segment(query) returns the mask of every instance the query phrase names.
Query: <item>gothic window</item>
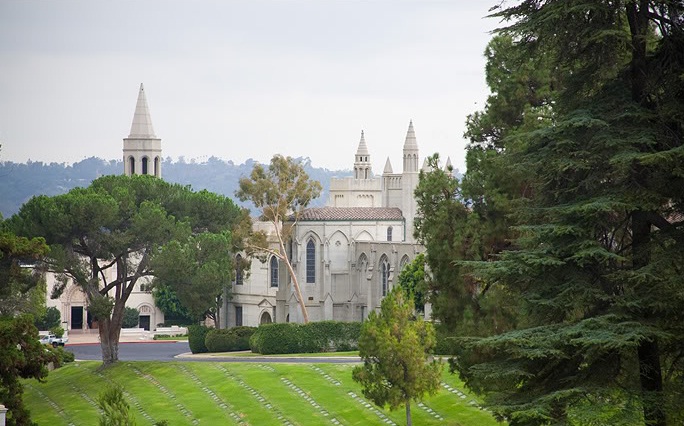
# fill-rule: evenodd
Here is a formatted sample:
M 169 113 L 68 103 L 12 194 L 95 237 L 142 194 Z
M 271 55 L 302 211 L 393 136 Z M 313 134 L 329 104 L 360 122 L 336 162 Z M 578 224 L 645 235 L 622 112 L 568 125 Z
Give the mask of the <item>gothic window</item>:
M 148 157 L 143 157 L 142 160 L 142 173 L 143 175 L 147 175 L 148 173 Z
M 388 260 L 386 256 L 383 256 L 381 260 L 381 265 L 380 269 L 381 275 L 381 284 L 382 296 L 386 296 L 388 291 L 389 281 L 390 269 Z
M 154 174 L 156 177 L 160 177 L 160 171 L 159 167 L 160 159 L 159 157 L 155 157 L 154 162 Z
M 135 173 L 135 158 L 133 157 L 129 157 L 129 165 L 130 175 L 134 175 Z
M 242 260 L 242 256 L 239 254 L 237 254 L 236 259 L 236 266 L 235 285 L 243 285 L 243 281 Z
M 279 277 L 279 264 L 278 260 L 276 256 L 272 256 L 270 262 L 270 286 L 273 287 L 278 287 Z
M 313 239 L 309 239 L 306 249 L 306 283 L 315 283 L 315 263 L 316 259 L 315 246 Z
M 387 241 L 392 241 L 392 233 L 393 229 L 391 226 L 387 228 Z

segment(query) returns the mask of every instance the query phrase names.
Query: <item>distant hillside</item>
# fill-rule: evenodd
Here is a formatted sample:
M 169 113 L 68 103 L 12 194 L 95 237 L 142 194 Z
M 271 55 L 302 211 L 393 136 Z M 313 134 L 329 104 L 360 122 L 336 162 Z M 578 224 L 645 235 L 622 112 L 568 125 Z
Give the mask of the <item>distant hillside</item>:
M 122 160 L 107 160 L 91 157 L 74 164 L 31 162 L 26 163 L 0 162 L 0 212 L 5 219 L 19 211 L 22 204 L 35 195 L 56 195 L 65 193 L 74 188 L 87 186 L 96 178 L 104 175 L 121 174 L 123 170 Z M 255 162 L 251 159 L 239 165 L 213 157 L 201 163 L 192 161 L 188 162 L 180 160 L 173 163 L 169 157 L 162 165 L 162 175 L 166 181 L 191 186 L 196 190 L 206 189 L 213 192 L 225 195 L 233 199 L 239 204 L 244 205 L 237 200 L 234 195 L 240 177 L 249 175 Z M 320 182 L 323 187 L 322 195 L 311 205 L 318 206 L 323 205 L 327 202 L 330 177 L 351 176 L 351 170 L 331 171 L 327 169 L 312 167 L 309 158 L 300 159 L 303 163 L 307 172 L 311 178 Z

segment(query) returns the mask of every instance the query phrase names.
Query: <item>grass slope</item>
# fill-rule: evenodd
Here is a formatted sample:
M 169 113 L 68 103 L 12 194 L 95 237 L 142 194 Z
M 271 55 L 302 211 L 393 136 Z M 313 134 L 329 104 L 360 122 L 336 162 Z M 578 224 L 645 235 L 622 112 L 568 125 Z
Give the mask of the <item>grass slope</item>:
M 167 420 L 170 425 L 193 425 L 238 424 L 263 425 L 405 425 L 404 410 L 391 411 L 378 408 L 364 398 L 360 388 L 351 378 L 352 364 L 274 364 L 190 362 L 121 362 L 102 372 L 97 372 L 100 362 L 75 362 L 50 373 L 46 383 L 25 380 L 25 400 L 34 421 L 40 425 L 96 425 L 100 416 L 96 401 L 99 394 L 110 384 L 121 385 L 139 425 L 151 425 L 160 420 Z M 421 404 L 412 404 L 413 424 L 426 425 L 499 425 L 490 414 L 477 407 L 475 398 L 462 392 L 463 387 L 456 377 L 445 372 L 441 390 Z

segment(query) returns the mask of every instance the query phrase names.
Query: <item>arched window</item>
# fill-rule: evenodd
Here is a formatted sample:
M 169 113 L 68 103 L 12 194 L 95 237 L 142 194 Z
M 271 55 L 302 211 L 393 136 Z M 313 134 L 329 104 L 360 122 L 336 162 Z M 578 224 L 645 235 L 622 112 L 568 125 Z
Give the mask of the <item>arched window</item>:
M 135 173 L 135 158 L 131 156 L 130 158 L 129 156 L 129 167 L 130 175 L 134 175 Z
M 160 159 L 157 155 L 154 160 L 154 174 L 156 177 L 160 177 L 160 171 L 159 167 L 160 163 Z
M 401 260 L 400 263 L 400 269 L 402 272 L 404 268 L 409 262 L 409 257 L 406 255 L 404 255 Z
M 142 173 L 143 175 L 147 175 L 148 173 L 148 166 L 149 160 L 148 162 L 148 157 L 143 157 L 142 160 Z
M 235 285 L 243 285 L 243 280 L 242 261 L 242 257 L 239 253 L 236 256 L 236 270 L 235 281 Z
M 392 241 L 392 233 L 393 229 L 391 226 L 387 228 L 387 241 Z
M 272 319 L 270 314 L 267 312 L 263 312 L 262 316 L 261 314 L 260 324 L 268 324 L 272 323 Z
M 380 270 L 381 274 L 381 284 L 382 296 L 386 296 L 388 291 L 390 268 L 389 263 L 387 257 L 383 256 L 381 260 L 381 266 Z
M 315 265 L 316 258 L 315 248 L 315 244 L 313 239 L 309 239 L 306 249 L 306 283 L 315 283 L 316 270 Z
M 270 286 L 273 287 L 278 287 L 279 279 L 279 264 L 278 259 L 276 256 L 272 256 L 270 262 Z

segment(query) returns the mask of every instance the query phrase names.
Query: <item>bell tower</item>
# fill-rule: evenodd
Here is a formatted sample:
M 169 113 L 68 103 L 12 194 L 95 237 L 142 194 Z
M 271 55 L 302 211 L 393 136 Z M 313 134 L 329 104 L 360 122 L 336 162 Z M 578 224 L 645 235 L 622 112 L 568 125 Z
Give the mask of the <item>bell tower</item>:
M 124 173 L 128 176 L 135 174 L 153 175 L 161 179 L 161 163 L 162 159 L 161 144 L 161 139 L 157 138 L 154 132 L 143 85 L 141 82 L 136 106 L 129 136 L 123 139 L 123 151 Z

